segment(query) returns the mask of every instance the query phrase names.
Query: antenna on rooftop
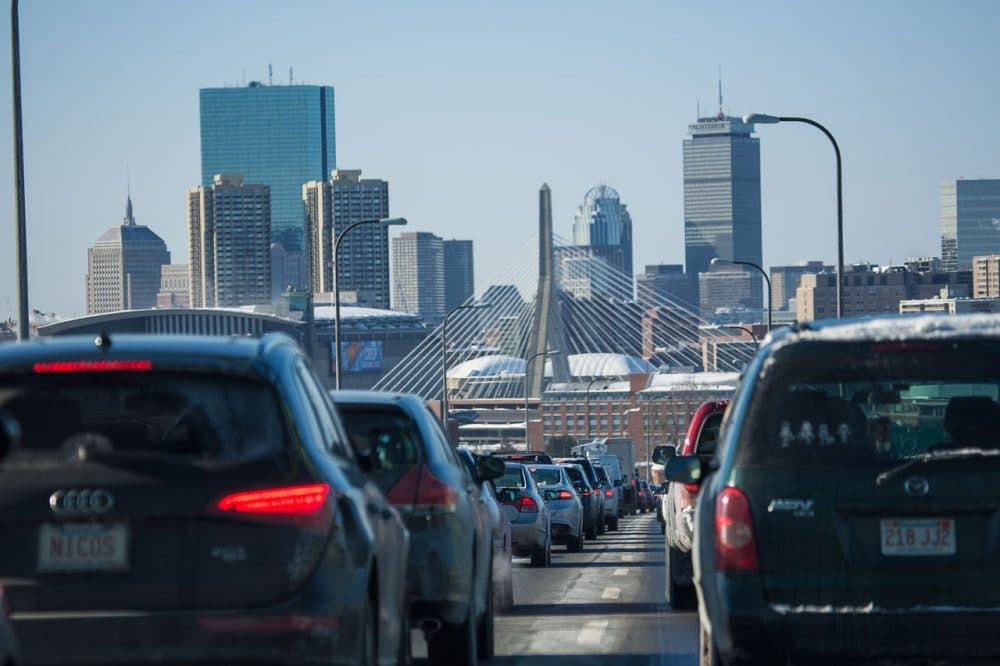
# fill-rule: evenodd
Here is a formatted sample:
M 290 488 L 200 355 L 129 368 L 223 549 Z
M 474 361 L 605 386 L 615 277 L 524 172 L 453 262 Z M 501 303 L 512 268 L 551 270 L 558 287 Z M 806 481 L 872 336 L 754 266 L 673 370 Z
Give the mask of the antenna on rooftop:
M 293 68 L 289 66 L 289 85 L 291 86 L 293 83 Z
M 269 60 L 268 67 L 268 75 L 269 73 L 268 85 L 272 85 L 273 81 L 273 70 L 271 62 Z
M 724 118 L 723 100 L 722 87 L 722 80 L 721 63 L 719 66 L 718 89 L 718 93 L 719 109 L 718 116 L 720 119 Z
M 700 111 L 700 98 L 696 98 L 696 119 L 700 119 L 701 116 Z

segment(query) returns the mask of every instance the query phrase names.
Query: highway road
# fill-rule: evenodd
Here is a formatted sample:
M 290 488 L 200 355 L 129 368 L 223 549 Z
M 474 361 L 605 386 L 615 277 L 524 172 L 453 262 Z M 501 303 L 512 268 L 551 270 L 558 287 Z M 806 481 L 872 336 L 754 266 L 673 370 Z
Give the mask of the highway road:
M 620 532 L 610 532 L 586 543 L 583 553 L 569 554 L 560 546 L 554 547 L 552 567 L 531 568 L 527 559 L 514 559 L 515 607 L 496 618 L 496 658 L 490 663 L 500 666 L 579 666 L 610 663 L 608 657 L 613 655 L 615 666 L 694 666 L 697 662 L 697 616 L 694 612 L 674 613 L 664 601 L 663 539 L 653 513 L 622 519 Z M 415 656 L 425 654 L 421 639 L 414 644 Z

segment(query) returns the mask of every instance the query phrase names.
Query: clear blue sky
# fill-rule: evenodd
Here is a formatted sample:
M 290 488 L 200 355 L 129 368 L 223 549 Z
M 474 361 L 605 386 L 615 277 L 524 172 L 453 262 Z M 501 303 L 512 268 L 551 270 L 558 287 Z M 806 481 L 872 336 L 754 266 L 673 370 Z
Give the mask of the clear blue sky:
M 87 246 L 122 217 L 129 169 L 137 219 L 165 238 L 176 263 L 187 260 L 184 191 L 199 181 L 198 88 L 266 78 L 268 61 L 273 62 L 276 82 L 286 82 L 290 65 L 298 81 L 336 86 L 337 165 L 389 180 L 392 214 L 409 217 L 411 229 L 475 240 L 478 286 L 536 231 L 537 188 L 546 181 L 552 186 L 556 232 L 569 237 L 574 212 L 589 187 L 604 181 L 618 189 L 633 215 L 636 271 L 646 263 L 683 262 L 682 141 L 699 99 L 703 113 L 714 109 L 718 66 L 722 66 L 726 109 L 735 116 L 754 111 L 814 117 L 834 131 L 844 152 L 846 259 L 890 262 L 939 252 L 939 185 L 952 177 L 1000 177 L 1000 134 L 995 127 L 1000 103 L 1000 3 L 994 2 L 608 2 L 261 2 L 22 0 L 21 27 L 31 307 L 64 315 L 84 313 Z M 761 126 L 764 260 L 769 266 L 804 259 L 835 260 L 834 162 L 830 146 L 818 132 L 805 126 Z M 5 47 L 0 76 L 0 154 L 0 220 L 0 316 L 16 311 L 9 49 Z M 1 34 L 10 35 L 5 10 Z

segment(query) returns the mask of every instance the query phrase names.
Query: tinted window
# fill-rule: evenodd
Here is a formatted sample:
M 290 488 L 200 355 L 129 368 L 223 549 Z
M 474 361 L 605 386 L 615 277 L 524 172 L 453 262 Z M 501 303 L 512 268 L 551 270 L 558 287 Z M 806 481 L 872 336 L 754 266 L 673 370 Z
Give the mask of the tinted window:
M 559 485 L 562 481 L 562 477 L 558 469 L 548 468 L 529 468 L 532 476 L 537 483 L 541 485 Z
M 267 383 L 229 376 L 157 372 L 117 374 L 0 378 L 0 405 L 21 424 L 23 445 L 3 462 L 12 465 L 25 460 L 64 460 L 79 456 L 82 451 L 159 455 L 197 460 L 227 460 L 258 456 L 278 451 L 286 446 L 286 436 L 275 390 Z
M 696 453 L 701 454 L 714 454 L 718 443 L 720 427 L 723 416 L 722 412 L 709 415 L 703 424 L 695 449 Z
M 571 480 L 573 482 L 586 482 L 585 476 L 579 468 L 573 467 L 564 467 L 567 475 Z
M 496 488 L 509 487 L 515 487 L 522 488 L 526 486 L 526 482 L 521 468 L 512 468 L 508 467 L 504 475 L 494 480 L 494 484 Z
M 339 408 L 343 416 L 344 424 L 353 447 L 359 453 L 372 455 L 373 470 L 372 477 L 383 490 L 391 487 L 405 471 L 422 460 L 419 431 L 417 426 L 405 411 L 393 406 L 340 404 Z
M 999 349 L 995 344 L 965 342 L 915 348 L 889 345 L 828 345 L 810 350 L 806 344 L 775 354 L 778 361 L 757 388 L 747 423 L 753 426 L 750 444 L 739 448 L 740 461 L 749 464 L 866 464 L 911 458 L 927 451 L 973 446 L 995 447 L 1000 429 L 1000 392 Z

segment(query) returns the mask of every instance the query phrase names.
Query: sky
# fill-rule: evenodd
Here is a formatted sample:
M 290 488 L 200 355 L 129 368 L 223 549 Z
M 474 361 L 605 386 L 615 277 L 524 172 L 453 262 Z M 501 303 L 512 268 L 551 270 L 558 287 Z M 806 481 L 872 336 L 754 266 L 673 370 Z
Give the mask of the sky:
M 914 256 L 939 256 L 939 185 L 950 178 L 1000 177 L 1000 132 L 996 131 L 1000 86 L 995 70 L 1000 57 L 1000 3 L 989 1 L 687 2 L 530 2 L 412 2 L 129 0 L 21 0 L 21 41 L 30 308 L 66 316 L 85 314 L 86 249 L 107 229 L 121 222 L 129 180 L 138 223 L 147 225 L 165 240 L 176 264 L 187 259 L 185 191 L 200 181 L 198 89 L 265 79 L 271 62 L 276 83 L 286 83 L 290 66 L 297 82 L 335 86 L 337 166 L 389 181 L 391 214 L 408 217 L 409 229 L 474 240 L 477 290 L 537 233 L 537 190 L 544 181 L 551 186 L 556 234 L 571 238 L 573 216 L 589 187 L 605 182 L 618 190 L 633 219 L 635 269 L 653 263 L 684 263 L 682 144 L 699 104 L 703 115 L 717 111 L 717 81 L 721 67 L 725 111 L 734 116 L 757 112 L 812 117 L 833 131 L 844 155 L 845 260 L 897 263 Z M 828 140 L 812 127 L 788 124 L 757 127 L 761 144 L 764 265 L 836 258 L 835 162 Z M 17 312 L 12 130 L 0 132 L 0 171 L 0 318 Z M 9 46 L 0 64 L 0 126 L 13 127 Z M 0 35 L 10 36 L 9 16 L 3 13 Z

